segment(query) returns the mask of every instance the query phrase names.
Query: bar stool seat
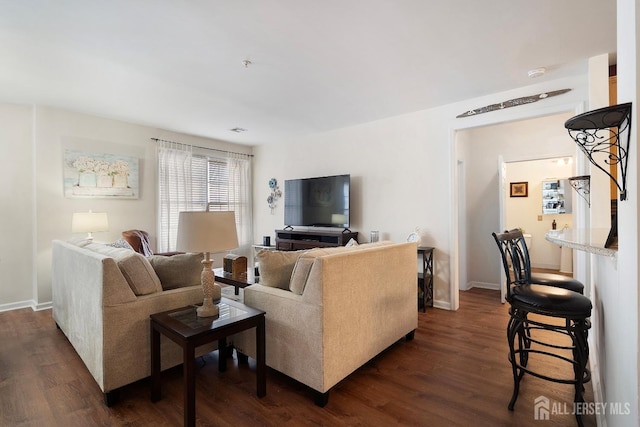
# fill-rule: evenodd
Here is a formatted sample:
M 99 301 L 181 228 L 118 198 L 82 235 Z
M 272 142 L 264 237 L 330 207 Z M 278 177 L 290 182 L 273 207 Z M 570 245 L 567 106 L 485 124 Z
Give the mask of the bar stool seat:
M 592 303 L 588 298 L 573 291 L 556 287 L 544 285 L 530 284 L 532 285 L 521 285 L 513 287 L 511 293 L 511 299 L 510 303 L 521 308 L 527 308 L 528 311 L 549 316 L 573 319 L 587 318 L 591 316 Z

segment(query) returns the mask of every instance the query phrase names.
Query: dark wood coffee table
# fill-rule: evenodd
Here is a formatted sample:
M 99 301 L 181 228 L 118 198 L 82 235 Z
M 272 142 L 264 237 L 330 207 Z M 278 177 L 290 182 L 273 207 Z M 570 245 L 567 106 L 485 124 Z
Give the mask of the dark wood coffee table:
M 217 268 L 213 269 L 216 281 L 224 284 L 231 285 L 235 287 L 235 295 L 239 295 L 239 288 L 243 288 L 259 282 L 259 277 L 255 277 L 255 273 L 253 268 L 248 269 L 246 273 L 243 273 L 234 275 L 231 273 L 225 272 L 223 268 Z
M 222 297 L 219 305 L 220 312 L 218 316 L 201 318 L 196 315 L 196 306 L 190 306 L 150 315 L 151 344 L 151 400 L 156 403 L 161 397 L 161 369 L 160 334 L 164 335 L 182 347 L 184 356 L 183 376 L 184 392 L 184 426 L 195 426 L 195 347 L 218 340 L 219 356 L 219 371 L 226 371 L 226 338 L 231 335 L 254 327 L 256 328 L 257 368 L 257 393 L 258 397 L 266 396 L 265 334 L 265 312 Z

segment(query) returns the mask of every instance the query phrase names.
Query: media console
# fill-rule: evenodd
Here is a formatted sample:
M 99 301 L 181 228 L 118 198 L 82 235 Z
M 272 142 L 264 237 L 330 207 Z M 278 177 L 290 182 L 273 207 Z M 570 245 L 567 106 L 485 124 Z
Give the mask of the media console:
M 352 238 L 357 241 L 358 232 L 328 231 L 308 231 L 286 230 L 275 230 L 276 236 L 276 250 L 290 251 L 307 249 L 321 247 L 331 247 L 344 246 Z

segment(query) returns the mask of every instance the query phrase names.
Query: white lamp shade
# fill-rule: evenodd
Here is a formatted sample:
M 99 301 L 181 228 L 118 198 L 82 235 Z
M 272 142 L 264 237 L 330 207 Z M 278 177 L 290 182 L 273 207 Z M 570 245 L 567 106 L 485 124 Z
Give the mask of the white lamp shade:
M 90 212 L 81 212 L 79 213 L 74 213 L 72 219 L 72 233 L 87 233 L 108 231 L 108 219 L 106 213 Z
M 238 241 L 235 220 L 235 215 L 234 211 L 216 212 L 207 211 L 205 212 L 180 212 L 179 217 L 176 250 L 186 252 L 206 252 L 214 253 L 237 248 L 239 246 Z

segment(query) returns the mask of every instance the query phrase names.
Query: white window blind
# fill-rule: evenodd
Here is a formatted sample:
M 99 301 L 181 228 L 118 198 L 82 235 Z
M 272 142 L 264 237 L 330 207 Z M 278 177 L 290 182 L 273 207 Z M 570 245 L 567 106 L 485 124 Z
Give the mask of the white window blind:
M 191 187 L 191 192 L 192 210 L 197 211 L 205 211 L 207 206 L 208 194 L 208 182 L 207 177 L 208 161 L 206 157 L 198 155 L 194 155 L 192 158 L 191 169 L 192 182 Z
M 229 194 L 230 194 L 229 188 L 230 184 L 229 175 L 229 169 L 226 161 L 214 160 L 208 160 L 208 191 L 209 189 L 207 200 L 209 210 L 214 211 L 224 211 L 235 210 L 230 208 Z

